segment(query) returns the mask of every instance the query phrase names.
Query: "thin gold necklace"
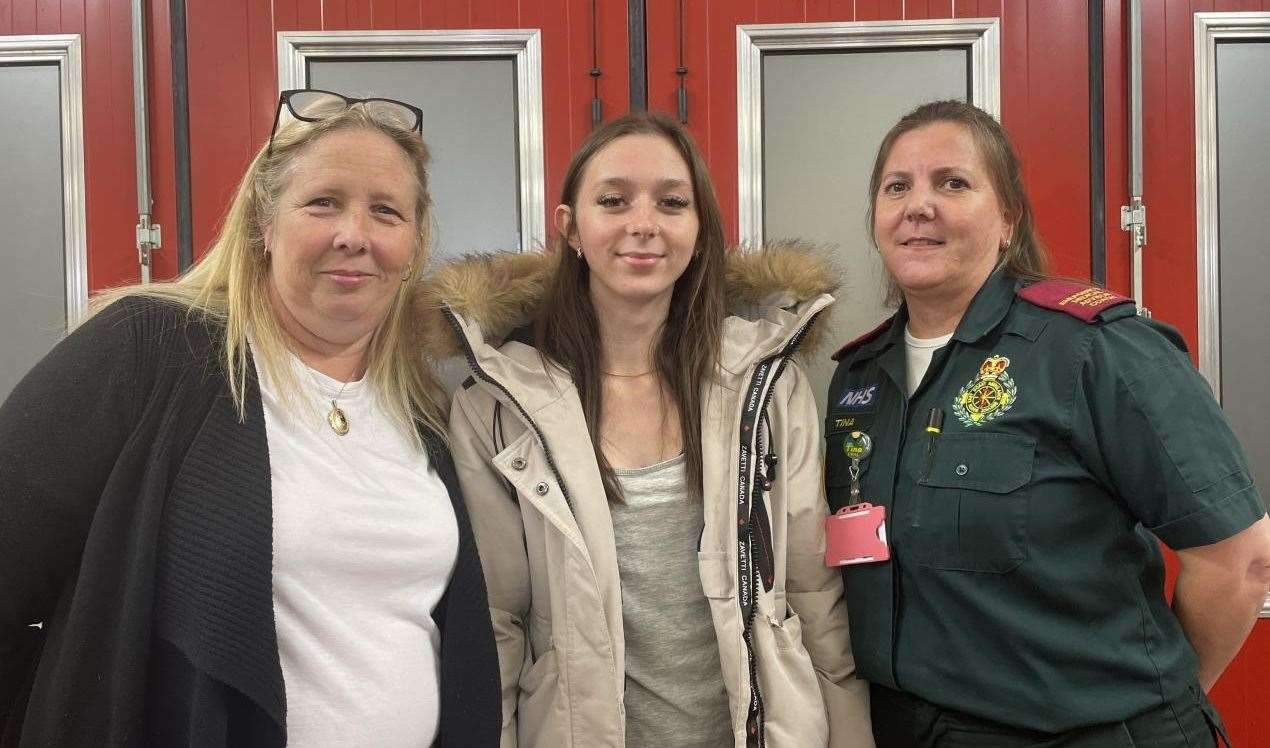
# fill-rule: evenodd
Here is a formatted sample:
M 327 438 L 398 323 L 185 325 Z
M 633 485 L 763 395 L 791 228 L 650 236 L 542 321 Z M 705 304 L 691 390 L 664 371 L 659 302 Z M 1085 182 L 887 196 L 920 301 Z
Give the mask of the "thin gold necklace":
M 605 371 L 601 370 L 601 374 L 608 376 L 619 378 L 637 378 L 651 374 L 653 370 L 650 369 L 643 372 L 627 374 Z

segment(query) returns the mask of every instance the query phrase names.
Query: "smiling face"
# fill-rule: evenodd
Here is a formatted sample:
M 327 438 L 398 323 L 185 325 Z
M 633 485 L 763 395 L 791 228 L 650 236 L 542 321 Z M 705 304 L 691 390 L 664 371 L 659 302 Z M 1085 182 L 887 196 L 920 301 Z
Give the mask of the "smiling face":
M 699 223 L 689 167 L 673 143 L 662 136 L 638 134 L 619 137 L 594 154 L 585 168 L 574 206 L 562 205 L 556 208 L 556 225 L 575 251 L 580 248 L 589 270 L 589 285 L 593 302 L 602 307 L 608 302 L 669 304 L 674 285 L 691 261 L 698 237 Z
M 986 167 L 970 132 L 962 124 L 937 122 L 907 132 L 896 140 L 884 163 L 879 190 L 874 197 L 873 235 L 886 267 L 911 305 L 916 300 L 938 299 L 966 305 L 995 268 L 1001 247 L 1008 242 L 1013 228 L 1001 205 Z
M 327 134 L 309 145 L 292 161 L 284 188 L 276 201 L 276 214 L 265 230 L 265 246 L 269 254 L 269 291 L 271 304 L 282 328 L 295 340 L 308 347 L 345 346 L 369 337 L 384 319 L 417 251 L 419 233 L 414 216 L 418 197 L 415 179 L 405 152 L 384 134 L 362 129 L 348 129 Z

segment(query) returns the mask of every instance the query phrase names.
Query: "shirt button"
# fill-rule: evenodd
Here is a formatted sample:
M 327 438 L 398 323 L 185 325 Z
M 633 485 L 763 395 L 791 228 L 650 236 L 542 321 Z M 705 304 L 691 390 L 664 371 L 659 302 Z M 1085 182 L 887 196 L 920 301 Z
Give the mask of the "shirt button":
M 521 471 L 525 469 L 527 465 L 527 461 L 522 457 L 517 456 L 512 459 L 510 465 L 514 470 Z
M 544 481 L 536 484 L 535 488 L 535 492 L 540 496 L 545 496 L 549 491 L 549 485 Z
M 961 476 L 965 476 L 968 472 L 968 468 L 966 464 L 960 464 L 956 466 L 955 471 L 956 475 Z

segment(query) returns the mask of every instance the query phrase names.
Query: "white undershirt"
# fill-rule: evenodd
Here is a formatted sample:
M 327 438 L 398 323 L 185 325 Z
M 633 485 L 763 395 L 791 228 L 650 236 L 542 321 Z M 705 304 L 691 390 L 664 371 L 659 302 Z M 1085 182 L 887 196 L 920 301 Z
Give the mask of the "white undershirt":
M 351 426 L 346 436 L 336 435 L 325 418 L 342 384 L 291 358 L 302 394 L 289 410 L 262 369 L 260 379 L 272 479 L 273 523 L 273 600 L 281 665 L 286 691 L 289 746 L 430 746 L 437 733 L 439 709 L 439 635 L 431 614 L 447 586 L 458 552 L 457 524 L 447 490 L 423 453 L 377 403 L 368 381 L 350 382 L 337 399 Z
M 934 352 L 947 344 L 952 337 L 952 333 L 933 338 L 920 338 L 914 337 L 906 326 L 904 332 L 906 351 L 907 385 L 907 395 L 911 396 L 919 386 L 931 362 Z

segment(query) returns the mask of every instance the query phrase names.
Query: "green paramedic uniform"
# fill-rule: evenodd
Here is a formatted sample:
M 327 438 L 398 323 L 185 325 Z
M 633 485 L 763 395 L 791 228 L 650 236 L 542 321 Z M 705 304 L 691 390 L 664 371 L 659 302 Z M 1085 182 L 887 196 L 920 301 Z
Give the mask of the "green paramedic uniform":
M 1195 370 L 1175 329 L 1137 316 L 1132 301 L 1106 291 L 1055 280 L 1026 285 L 1000 272 L 986 280 L 947 345 L 936 352 L 914 396 L 906 397 L 905 311 L 840 351 L 828 398 L 826 488 L 833 511 L 851 503 L 849 467 L 843 444 L 853 430 L 872 436 L 872 453 L 860 464 L 860 500 L 885 507 L 892 560 L 843 567 L 857 672 L 871 682 L 910 693 L 933 703 L 1008 725 L 1050 732 L 1124 719 L 1179 697 L 1197 681 L 1196 656 L 1164 598 L 1164 563 L 1156 538 L 1176 549 L 1214 543 L 1244 530 L 1265 513 L 1243 454 L 1206 383 Z M 932 410 L 942 411 L 942 433 L 926 431 Z

